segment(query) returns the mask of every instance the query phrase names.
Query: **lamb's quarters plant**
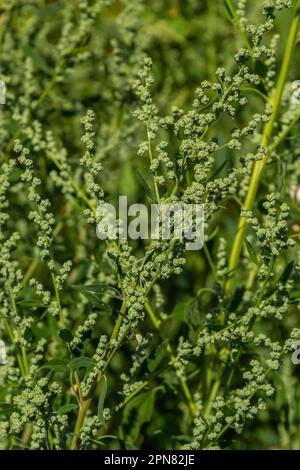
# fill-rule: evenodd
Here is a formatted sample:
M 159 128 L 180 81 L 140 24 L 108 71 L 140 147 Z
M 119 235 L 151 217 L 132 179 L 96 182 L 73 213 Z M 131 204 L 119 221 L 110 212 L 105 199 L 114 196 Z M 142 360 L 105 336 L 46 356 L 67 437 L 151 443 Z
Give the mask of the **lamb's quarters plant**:
M 139 0 L 71 0 L 39 1 L 3 0 L 0 6 L 0 76 L 7 94 L 0 105 L 0 417 L 0 449 L 242 449 L 265 448 L 300 449 L 299 320 L 300 265 L 299 248 L 300 135 L 299 62 L 299 0 L 223 0 L 213 1 Z M 127 195 L 129 203 L 158 204 L 205 204 L 205 242 L 202 250 L 185 251 L 185 240 L 98 240 L 96 233 L 98 206 L 105 202 L 116 205 L 120 195 Z

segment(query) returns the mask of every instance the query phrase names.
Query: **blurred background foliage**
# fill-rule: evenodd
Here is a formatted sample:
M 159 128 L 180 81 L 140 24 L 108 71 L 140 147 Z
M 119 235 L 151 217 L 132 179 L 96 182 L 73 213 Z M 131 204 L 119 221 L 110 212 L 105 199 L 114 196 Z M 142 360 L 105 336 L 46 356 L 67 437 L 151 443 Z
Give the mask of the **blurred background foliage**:
M 145 127 L 132 115 L 138 104 L 131 85 L 145 55 L 152 58 L 154 75 L 153 98 L 161 114 L 165 115 L 175 106 L 187 109 L 191 106 L 196 88 L 202 80 L 215 80 L 215 71 L 220 65 L 230 72 L 235 66 L 233 55 L 242 43 L 223 0 L 121 0 L 105 7 L 87 27 L 83 25 L 80 2 L 75 0 L 1 0 L 0 5 L 0 78 L 7 83 L 7 104 L 0 109 L 0 160 L 5 163 L 13 153 L 13 142 L 17 137 L 25 144 L 31 141 L 35 168 L 42 181 L 41 194 L 50 199 L 58 228 L 53 247 L 55 259 L 61 264 L 68 259 L 75 260 L 71 275 L 72 282 L 81 284 L 87 278 L 91 261 L 96 262 L 106 277 L 110 276 L 110 267 L 103 258 L 104 246 L 97 240 L 94 227 L 85 223 L 82 214 L 84 204 L 57 187 L 53 175 L 57 168 L 39 146 L 39 126 L 31 124 L 37 122 L 53 133 L 58 150 L 67 149 L 67 157 L 75 178 L 81 178 L 78 162 L 83 150 L 81 120 L 87 109 L 92 109 L 96 116 L 97 157 L 103 165 L 100 181 L 107 202 L 116 203 L 119 195 L 127 195 L 130 202 L 150 202 L 143 183 L 137 176 L 138 171 L 147 179 L 147 168 L 143 160 L 136 157 L 139 144 L 145 139 Z M 187 409 L 175 407 L 177 382 L 166 372 L 164 380 L 175 393 L 169 394 L 160 386 L 133 400 L 114 424 L 120 437 L 135 443 L 136 448 L 174 448 L 174 436 L 185 435 L 188 418 Z M 282 371 L 271 378 L 276 385 L 276 394 L 268 410 L 260 414 L 258 420 L 248 425 L 242 435 L 230 436 L 232 448 L 300 448 L 300 399 L 299 368 L 293 368 L 288 357 Z M 214 282 L 205 252 L 188 252 L 185 273 L 164 282 L 165 311 L 169 318 L 162 327 L 162 336 L 176 337 L 183 332 L 193 335 L 212 306 L 211 294 L 204 292 L 201 296 L 201 312 L 193 301 L 202 287 L 212 287 Z M 16 168 L 11 181 L 10 204 L 12 208 L 8 227 L 21 233 L 21 241 L 14 255 L 18 260 L 27 282 L 33 273 L 51 290 L 51 281 L 45 268 L 37 259 L 35 243 L 37 227 L 24 221 L 24 215 L 30 205 L 19 181 L 20 171 Z M 216 215 L 211 228 L 212 238 L 208 242 L 209 252 L 215 253 L 217 232 L 231 241 L 235 233 L 239 209 L 235 201 L 228 201 L 224 210 Z M 238 114 L 239 124 L 245 123 L 254 112 L 263 112 L 264 97 L 244 90 L 250 103 Z M 48 316 L 31 326 L 31 335 L 50 339 L 57 334 L 56 319 Z M 117 387 L 119 374 L 124 368 L 128 354 L 126 349 L 112 360 L 109 378 L 109 391 Z M 222 173 L 238 164 L 239 152 L 225 149 L 219 152 L 216 166 Z M 292 11 L 282 11 L 275 22 L 280 38 L 278 55 L 282 55 Z M 71 314 L 74 327 L 81 322 L 83 311 L 74 305 L 74 298 L 81 297 L 67 286 L 63 298 L 64 307 L 74 309 Z M 218 121 L 213 130 L 215 137 L 221 141 L 229 138 L 233 123 L 227 115 Z M 299 312 L 295 311 L 279 325 L 265 325 L 265 331 L 277 327 L 279 337 L 299 322 Z M 98 323 L 93 335 L 94 344 L 100 332 L 109 334 L 113 323 L 104 316 Z M 261 0 L 251 0 L 248 4 L 249 21 L 257 22 Z M 300 55 L 295 54 L 290 74 L 290 81 L 299 79 Z M 292 208 L 291 225 L 299 225 L 299 202 L 289 201 Z M 276 175 L 284 186 L 290 169 L 283 168 Z M 270 167 L 266 173 L 265 189 L 272 187 L 273 171 Z M 119 443 L 107 440 L 106 447 L 119 448 Z M 243 152 L 253 149 L 253 141 L 247 141 Z M 37 306 L 35 316 L 42 318 L 44 309 Z M 199 376 L 200 371 L 191 366 L 191 376 Z M 300 132 L 298 127 L 292 137 L 299 140 Z M 72 29 L 64 28 L 68 21 L 72 22 Z M 152 330 L 148 319 L 144 330 Z M 147 413 L 142 412 L 143 402 L 147 407 Z M 56 351 L 59 346 L 54 342 L 51 347 Z M 6 395 L 0 388 L 0 399 Z M 89 355 L 88 343 L 84 354 Z M 242 276 L 237 282 L 243 284 Z

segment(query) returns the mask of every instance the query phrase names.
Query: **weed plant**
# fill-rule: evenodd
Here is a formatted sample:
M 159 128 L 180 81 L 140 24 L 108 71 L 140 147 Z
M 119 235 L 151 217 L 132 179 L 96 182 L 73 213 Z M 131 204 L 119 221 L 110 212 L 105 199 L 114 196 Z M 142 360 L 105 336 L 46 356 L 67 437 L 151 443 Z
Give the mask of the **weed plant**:
M 300 148 L 299 1 L 281 0 L 185 0 L 4 0 L 0 2 L 0 79 L 6 83 L 6 103 L 0 105 L 0 323 L 1 351 L 0 382 L 0 449 L 244 449 L 263 448 L 300 449 L 300 396 L 298 354 L 294 350 L 300 338 L 299 319 Z M 154 203 L 205 204 L 205 242 L 202 250 L 186 252 L 184 240 L 99 240 L 96 235 L 97 207 L 104 202 L 117 203 L 119 195 L 126 195 L 129 202 Z

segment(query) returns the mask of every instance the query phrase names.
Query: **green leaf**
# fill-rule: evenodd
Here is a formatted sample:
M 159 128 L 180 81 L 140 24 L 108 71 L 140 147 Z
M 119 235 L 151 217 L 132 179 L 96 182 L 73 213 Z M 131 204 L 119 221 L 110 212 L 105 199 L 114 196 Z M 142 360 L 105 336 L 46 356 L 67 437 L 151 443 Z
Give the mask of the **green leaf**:
M 73 285 L 73 288 L 78 290 L 83 291 L 102 294 L 108 291 L 112 291 L 116 295 L 120 296 L 119 292 L 114 287 L 104 283 L 96 283 L 98 284 L 84 285 Z
M 225 2 L 225 6 L 228 17 L 230 20 L 234 20 L 234 16 L 227 2 Z
M 217 226 L 209 236 L 208 234 L 208 237 L 206 239 L 206 244 L 210 241 L 217 235 L 219 231 L 219 227 Z
M 107 392 L 107 379 L 105 375 L 103 376 L 102 376 L 99 382 L 100 386 L 100 393 L 98 403 L 98 408 L 97 415 L 101 422 L 101 425 L 104 421 L 103 411 L 104 409 L 104 404 Z
M 290 292 L 290 298 L 292 302 L 297 301 L 300 299 L 300 290 L 294 290 Z
M 95 361 L 87 357 L 84 356 L 80 356 L 82 357 L 75 358 L 71 360 L 68 364 L 68 367 L 72 369 L 87 368 L 93 366 L 95 366 Z
M 293 270 L 294 265 L 294 261 L 291 261 L 286 267 L 280 277 L 278 282 L 286 283 L 288 281 Z
M 73 334 L 67 329 L 62 329 L 61 331 L 60 329 L 59 335 L 62 340 L 68 343 L 70 343 L 74 338 Z
M 120 432 L 120 438 L 127 442 L 134 444 L 136 440 L 140 434 L 140 430 L 143 425 L 150 422 L 152 418 L 154 410 L 156 392 L 162 387 L 158 387 L 152 390 L 141 394 L 137 396 L 128 402 L 124 409 Z
M 170 340 L 166 339 L 156 348 L 154 357 L 148 359 L 147 363 L 148 371 L 152 373 L 159 365 L 165 357 L 167 353 L 167 345 L 169 341 Z
M 44 302 L 40 299 L 38 298 L 34 299 L 26 299 L 18 301 L 17 304 L 22 307 L 35 308 L 44 307 L 46 306 Z
M 33 337 L 33 333 L 31 328 L 29 327 L 27 328 L 26 329 L 24 333 L 24 338 L 26 341 L 30 341 Z
M 17 299 L 17 304 L 22 307 L 27 308 L 34 308 L 45 307 L 46 305 L 41 298 L 41 297 L 36 294 L 33 288 L 29 287 L 25 287 L 22 291 L 22 292 L 18 301 Z
M 186 322 L 191 330 L 195 329 L 199 326 L 200 322 L 200 314 L 197 301 L 191 301 L 187 306 L 187 311 Z
M 50 67 L 49 67 L 44 59 L 39 53 L 36 48 L 33 48 L 29 46 L 25 46 L 24 49 L 26 56 L 30 57 L 35 67 L 48 75 L 52 75 L 52 71 Z
M 252 261 L 257 265 L 259 265 L 259 261 L 257 256 L 252 245 L 248 239 L 245 239 L 245 242 L 248 253 Z
M 66 414 L 79 408 L 77 404 L 67 404 L 62 406 L 55 412 L 58 414 Z
M 102 302 L 100 302 L 99 305 L 97 305 L 99 312 L 99 313 L 104 314 L 112 315 L 113 310 L 112 310 L 111 306 Z
M 171 315 L 179 321 L 186 322 L 188 305 L 186 302 L 179 302 L 174 308 L 172 311 Z
M 223 169 L 227 164 L 227 160 L 226 160 L 221 164 L 219 165 L 209 178 L 208 181 L 211 181 L 212 180 L 221 173 Z
M 243 299 L 243 296 L 246 288 L 244 287 L 246 286 L 241 286 L 243 287 L 238 287 L 235 292 L 234 296 L 230 305 L 230 310 L 236 312 L 240 305 Z
M 139 181 L 141 185 L 152 202 L 157 202 L 151 189 L 148 183 L 139 170 L 137 170 L 136 174 Z
M 40 369 L 48 369 L 60 372 L 64 372 L 69 370 L 68 363 L 68 361 L 67 360 L 59 359 L 54 359 L 52 360 L 51 360 L 47 363 L 43 365 Z
M 99 296 L 93 293 L 86 291 L 82 291 L 81 294 L 86 297 L 89 302 L 93 305 L 96 306 L 100 303 Z
M 89 302 L 96 306 L 100 305 L 102 309 L 101 311 L 104 311 L 102 307 L 106 305 L 101 300 L 104 294 L 107 293 L 113 298 L 122 299 L 120 293 L 113 287 L 103 283 L 98 284 L 88 285 L 72 285 L 73 289 L 77 290 L 89 300 Z
M 119 439 L 120 446 L 121 450 L 138 450 L 138 448 L 131 443 L 123 440 L 121 439 Z

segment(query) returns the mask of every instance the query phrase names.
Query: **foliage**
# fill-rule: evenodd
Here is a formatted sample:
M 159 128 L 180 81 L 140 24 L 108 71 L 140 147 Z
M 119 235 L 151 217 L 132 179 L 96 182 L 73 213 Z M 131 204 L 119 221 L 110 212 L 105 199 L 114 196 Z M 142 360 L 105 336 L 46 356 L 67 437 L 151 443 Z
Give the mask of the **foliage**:
M 1 39 L 0 77 L 7 86 L 6 104 L 0 108 L 0 335 L 6 346 L 7 363 L 0 366 L 0 445 L 2 449 L 191 449 L 300 448 L 300 422 L 298 369 L 291 360 L 295 340 L 299 340 L 299 130 L 300 108 L 294 89 L 299 68 L 299 2 L 286 0 L 219 1 L 169 0 L 3 0 L 0 5 Z M 202 251 L 185 252 L 185 240 L 100 241 L 96 236 L 97 208 L 104 201 L 117 204 L 119 195 L 127 195 L 129 202 L 205 204 L 205 243 Z

